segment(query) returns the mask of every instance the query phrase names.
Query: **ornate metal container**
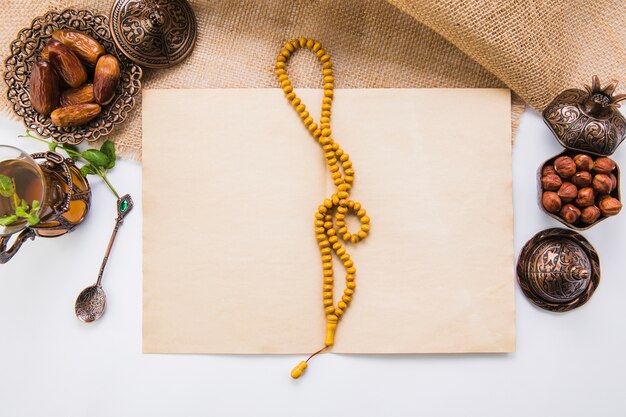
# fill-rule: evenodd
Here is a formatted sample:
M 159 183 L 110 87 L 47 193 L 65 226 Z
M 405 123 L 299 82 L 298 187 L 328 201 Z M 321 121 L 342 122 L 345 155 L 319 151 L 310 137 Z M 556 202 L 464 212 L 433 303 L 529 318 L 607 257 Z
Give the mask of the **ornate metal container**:
M 534 304 L 543 309 L 555 312 L 564 312 L 580 307 L 590 299 L 598 285 L 600 280 L 600 268 L 598 254 L 591 244 L 581 235 L 571 230 L 556 228 L 552 228 L 540 232 L 527 242 L 520 254 L 517 266 L 517 275 L 519 284 L 527 298 Z
M 131 60 L 142 66 L 153 68 L 166 68 L 178 64 L 186 58 L 194 47 L 197 35 L 196 22 L 193 10 L 186 0 L 116 0 L 112 6 L 110 23 L 112 36 L 118 49 Z
M 626 94 L 613 96 L 617 83 L 613 83 L 601 88 L 599 78 L 594 75 L 591 86 L 585 86 L 586 90 L 574 89 L 565 90 L 554 99 L 543 111 L 544 120 L 562 145 L 567 148 L 600 155 L 611 155 L 626 138 L 626 120 L 618 109 L 620 101 L 626 99 Z
M 578 153 L 584 153 L 599 156 L 610 156 L 626 138 L 626 120 L 618 109 L 620 101 L 626 99 L 626 94 L 614 95 L 617 82 L 612 83 L 602 88 L 598 77 L 593 75 L 591 86 L 585 86 L 585 90 L 577 89 L 568 89 L 559 94 L 543 111 L 543 117 L 545 122 L 557 139 L 557 141 L 568 150 L 545 161 L 539 169 L 538 179 L 539 199 L 539 205 L 544 212 L 570 228 L 577 230 L 587 230 L 608 217 L 603 216 L 590 225 L 585 225 L 580 223 L 572 225 L 566 222 L 560 217 L 545 210 L 541 202 L 541 171 L 543 167 L 560 156 L 567 155 L 572 157 Z M 611 192 L 611 196 L 620 200 L 619 166 L 617 166 L 614 173 L 617 178 L 617 187 Z
M 562 156 L 566 156 L 573 157 L 580 152 L 577 151 L 566 150 L 546 160 L 539 168 L 537 172 L 538 196 L 538 205 L 547 215 L 557 220 L 566 226 L 572 229 L 582 231 L 587 230 L 601 222 L 609 218 L 609 217 L 600 215 L 600 218 L 593 223 L 588 225 L 582 223 L 570 224 L 565 221 L 559 216 L 546 210 L 542 203 L 542 198 L 543 190 L 541 181 L 542 175 L 542 170 L 544 166 L 551 164 L 558 158 Z M 621 201 L 620 180 L 620 167 L 617 164 L 613 174 L 617 177 L 617 187 L 609 194 L 613 197 Z

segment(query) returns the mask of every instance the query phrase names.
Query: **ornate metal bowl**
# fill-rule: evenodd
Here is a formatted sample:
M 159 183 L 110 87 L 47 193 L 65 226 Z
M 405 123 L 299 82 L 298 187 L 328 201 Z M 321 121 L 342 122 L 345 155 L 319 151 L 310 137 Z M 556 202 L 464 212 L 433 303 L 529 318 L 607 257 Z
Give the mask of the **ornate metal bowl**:
M 122 124 L 134 107 L 141 85 L 142 69 L 118 51 L 112 38 L 107 16 L 94 14 L 87 10 L 67 9 L 60 12 L 51 11 L 33 20 L 30 27 L 22 29 L 15 40 L 11 43 L 10 54 L 5 61 L 4 79 L 8 86 L 7 96 L 18 116 L 22 117 L 27 128 L 44 137 L 48 137 L 59 143 L 80 144 L 83 140 L 94 141 L 111 133 L 117 125 Z M 29 95 L 29 81 L 32 67 L 40 58 L 41 52 L 54 31 L 59 29 L 73 29 L 86 33 L 99 41 L 108 53 L 115 55 L 120 62 L 121 79 L 112 102 L 103 108 L 99 116 L 87 124 L 75 127 L 62 128 L 53 124 L 49 115 L 39 114 L 32 106 Z
M 562 152 L 546 160 L 539 168 L 537 172 L 538 196 L 538 204 L 541 210 L 551 217 L 562 223 L 569 228 L 580 231 L 587 230 L 601 222 L 609 218 L 609 217 L 602 215 L 593 223 L 586 225 L 579 221 L 575 224 L 568 223 L 562 218 L 558 214 L 552 213 L 546 210 L 542 203 L 542 196 L 544 191 L 541 180 L 542 176 L 542 171 L 545 166 L 553 164 L 556 159 L 562 156 L 566 156 L 573 157 L 581 152 L 580 151 L 568 150 L 567 149 Z M 621 173 L 619 165 L 616 162 L 616 167 L 613 173 L 617 179 L 617 186 L 609 195 L 622 202 L 620 189 Z

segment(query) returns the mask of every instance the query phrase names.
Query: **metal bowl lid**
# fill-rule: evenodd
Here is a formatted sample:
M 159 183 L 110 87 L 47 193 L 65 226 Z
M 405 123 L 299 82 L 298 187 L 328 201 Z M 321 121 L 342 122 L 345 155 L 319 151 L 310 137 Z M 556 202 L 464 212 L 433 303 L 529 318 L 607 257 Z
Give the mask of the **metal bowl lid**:
M 570 230 L 558 228 L 551 228 L 538 233 L 526 243 L 519 256 L 517 267 L 518 282 L 526 297 L 533 303 L 543 309 L 555 312 L 563 312 L 578 308 L 590 299 L 598 285 L 600 278 L 599 258 L 594 248 L 582 235 Z
M 177 64 L 184 60 L 193 49 L 197 35 L 197 26 L 194 13 L 187 0 L 115 0 L 111 12 L 110 23 L 112 36 L 116 45 L 121 52 L 134 62 L 142 66 L 153 68 L 166 68 Z
M 619 102 L 626 99 L 626 94 L 614 95 L 617 85 L 616 81 L 602 88 L 598 77 L 594 75 L 591 86 L 585 86 L 585 90 L 577 89 L 568 89 L 559 94 L 543 111 L 544 120 L 562 146 L 570 149 L 592 153 L 598 155 L 611 155 L 626 138 L 626 118 L 618 111 Z

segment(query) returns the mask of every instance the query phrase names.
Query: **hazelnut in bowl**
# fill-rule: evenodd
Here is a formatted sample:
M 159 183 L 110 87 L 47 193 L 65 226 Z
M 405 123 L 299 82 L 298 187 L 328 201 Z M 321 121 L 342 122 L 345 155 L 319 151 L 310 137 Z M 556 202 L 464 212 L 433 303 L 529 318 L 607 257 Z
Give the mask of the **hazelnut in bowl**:
M 607 218 L 618 214 L 622 207 L 619 184 L 620 176 L 619 168 L 613 160 L 604 156 L 598 156 L 574 150 L 567 150 L 544 162 L 540 168 L 538 174 L 539 205 L 547 214 L 573 229 L 580 230 L 586 230 Z
M 56 143 L 67 143 L 75 145 L 85 140 L 94 141 L 112 132 L 114 128 L 123 122 L 134 107 L 141 85 L 142 69 L 117 50 L 113 40 L 107 17 L 87 10 L 67 9 L 60 12 L 52 11 L 34 19 L 29 27 L 22 29 L 11 44 L 10 53 L 5 62 L 4 79 L 8 87 L 7 96 L 16 114 L 23 119 L 26 127 L 42 137 L 52 138 Z

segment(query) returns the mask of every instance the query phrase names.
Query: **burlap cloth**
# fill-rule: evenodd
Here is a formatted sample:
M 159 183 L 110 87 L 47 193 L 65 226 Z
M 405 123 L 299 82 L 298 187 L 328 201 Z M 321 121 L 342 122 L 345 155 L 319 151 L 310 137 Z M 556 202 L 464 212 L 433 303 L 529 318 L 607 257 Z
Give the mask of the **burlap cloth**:
M 455 0 L 433 1 L 407 0 L 357 0 L 313 1 L 191 0 L 200 28 L 194 53 L 182 65 L 166 70 L 145 70 L 143 82 L 145 88 L 190 88 L 273 87 L 277 85 L 273 70 L 275 56 L 285 40 L 302 36 L 313 37 L 321 41 L 334 59 L 337 88 L 375 87 L 509 87 L 516 95 L 511 106 L 514 123 L 526 104 L 539 110 L 563 89 L 589 83 L 592 73 L 604 80 L 626 78 L 626 12 L 623 0 L 544 2 L 532 0 Z M 75 6 L 108 14 L 113 0 L 2 0 L 3 15 L 0 25 L 0 48 L 3 62 L 10 42 L 21 28 L 28 26 L 32 18 L 50 10 Z M 141 116 L 138 110 L 127 122 L 109 137 L 117 142 L 120 153 L 128 158 L 141 158 Z M 311 54 L 302 54 L 292 65 L 290 76 L 296 86 L 315 87 L 322 85 L 320 71 Z M 5 85 L 2 81 L 0 106 L 8 114 Z M 184 143 L 185 137 L 171 138 L 174 143 Z

